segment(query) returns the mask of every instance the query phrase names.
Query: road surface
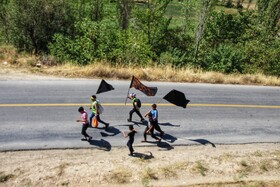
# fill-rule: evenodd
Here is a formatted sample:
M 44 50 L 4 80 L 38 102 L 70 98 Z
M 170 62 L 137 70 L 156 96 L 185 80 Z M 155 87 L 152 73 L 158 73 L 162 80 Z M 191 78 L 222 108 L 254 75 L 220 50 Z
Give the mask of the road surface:
M 10 80 L 0 81 L 0 151 L 13 150 L 66 148 L 102 148 L 109 149 L 115 146 L 126 146 L 127 139 L 123 137 L 120 131 L 128 131 L 127 125 L 132 124 L 127 122 L 128 114 L 132 107 L 130 100 L 124 105 L 130 81 L 105 80 L 115 88 L 115 90 L 96 95 L 102 103 L 105 110 L 101 117 L 105 121 L 109 122 L 111 127 L 107 130 L 90 128 L 87 132 L 94 137 L 90 143 L 81 140 L 81 124 L 75 121 L 81 118 L 77 108 L 82 105 L 89 113 L 90 96 L 96 92 L 101 80 L 73 79 L 50 79 L 48 80 Z M 149 110 L 152 103 L 158 103 L 159 119 L 162 128 L 165 132 L 164 140 L 158 146 L 164 148 L 171 148 L 175 145 L 208 144 L 214 146 L 218 144 L 237 144 L 261 142 L 280 142 L 280 87 L 254 86 L 225 85 L 155 82 L 142 82 L 147 86 L 158 86 L 158 93 L 153 97 L 149 97 L 137 90 L 131 88 L 130 92 L 135 92 L 142 102 L 141 114 Z M 172 88 L 185 93 L 187 99 L 191 101 L 186 109 L 173 105 L 162 99 Z M 134 128 L 138 131 L 135 141 L 135 146 L 158 145 L 148 136 L 149 143 L 142 143 L 144 126 L 136 123 Z M 141 120 L 135 113 L 132 120 L 137 121 Z

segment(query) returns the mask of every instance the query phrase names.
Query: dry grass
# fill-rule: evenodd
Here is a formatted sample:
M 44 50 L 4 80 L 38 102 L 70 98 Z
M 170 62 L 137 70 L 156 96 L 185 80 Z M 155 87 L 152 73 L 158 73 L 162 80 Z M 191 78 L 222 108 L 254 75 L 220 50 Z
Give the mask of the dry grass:
M 109 175 L 104 178 L 104 180 L 108 181 L 108 182 L 121 184 L 128 183 L 132 175 L 132 172 L 127 168 L 119 167 L 115 169 L 109 174 Z
M 207 171 L 209 170 L 205 163 L 205 162 L 200 161 L 196 161 L 194 165 L 191 170 L 192 171 L 196 173 L 200 173 L 202 176 L 206 176 Z
M 67 166 L 69 166 L 69 164 L 68 163 L 64 163 L 60 164 L 58 167 L 54 168 L 58 170 L 57 172 L 57 176 L 62 176 L 64 173 Z
M 5 174 L 4 172 L 0 172 L 0 183 L 3 183 L 14 177 L 14 175 L 12 174 Z
M 176 172 L 178 172 L 174 167 L 170 166 L 168 166 L 160 168 L 160 171 L 162 175 L 166 178 L 170 179 L 171 178 L 176 178 L 178 177 L 178 173 Z
M 150 167 L 146 168 L 142 174 L 142 178 L 141 182 L 142 180 L 142 185 L 144 186 L 148 186 L 149 182 L 152 180 L 158 180 L 158 177 L 157 177 L 155 172 L 150 168 L 148 168 Z
M 112 149 L 110 154 L 101 150 L 89 149 L 69 150 L 52 150 L 32 151 L 0 152 L 0 165 L 6 166 L 1 168 L 0 175 L 3 181 L 0 186 L 107 186 L 120 186 L 124 187 L 133 186 L 172 186 L 176 187 L 183 186 L 228 186 L 239 187 L 244 186 L 265 187 L 280 186 L 279 174 L 280 170 L 280 153 L 279 144 L 235 145 L 220 145 L 214 149 L 211 147 L 202 148 L 201 146 L 180 146 L 168 152 L 159 151 L 157 147 L 137 147 L 137 151 L 144 153 L 151 151 L 155 157 L 151 158 L 143 163 L 135 162 L 141 158 L 135 157 L 128 157 L 124 152 L 127 148 L 122 148 Z
M 133 75 L 142 80 L 151 81 L 185 82 L 205 83 L 222 84 L 231 84 L 254 85 L 261 85 L 280 86 L 280 78 L 272 76 L 267 76 L 260 74 L 247 74 L 243 75 L 239 74 L 225 74 L 214 72 L 205 72 L 200 69 L 182 68 L 176 68 L 169 65 L 164 66 L 162 65 L 150 65 L 146 67 L 126 66 L 118 64 L 113 66 L 105 62 L 97 62 L 97 63 L 85 66 L 71 65 L 69 64 L 57 65 L 54 59 L 50 57 L 41 57 L 18 55 L 12 47 L 0 47 L 0 66 L 2 70 L 5 70 L 11 73 L 23 72 L 24 73 L 71 78 L 99 78 L 129 80 Z

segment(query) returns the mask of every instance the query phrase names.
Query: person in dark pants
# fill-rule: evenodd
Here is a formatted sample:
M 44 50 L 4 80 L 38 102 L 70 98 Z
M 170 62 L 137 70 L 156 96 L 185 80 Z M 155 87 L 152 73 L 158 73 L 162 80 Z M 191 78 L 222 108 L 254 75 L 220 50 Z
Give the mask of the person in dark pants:
M 85 138 L 85 140 L 89 141 L 93 138 L 92 137 L 88 135 L 86 131 L 89 126 L 88 118 L 88 114 L 87 113 L 84 109 L 83 107 L 79 107 L 78 111 L 81 113 L 81 118 L 83 119 L 79 120 L 76 120 L 76 122 L 82 122 L 82 126 L 83 124 L 81 133 Z
M 134 151 L 133 146 L 134 141 L 134 137 L 137 132 L 133 127 L 133 125 L 129 125 L 129 130 L 131 131 L 127 134 L 124 132 L 122 132 L 124 136 L 125 137 L 129 137 L 129 139 L 127 143 L 127 145 L 129 149 L 130 153 L 130 154 L 128 155 L 133 156 Z
M 143 134 L 144 138 L 145 139 L 141 142 L 147 142 L 147 134 L 151 135 L 151 137 L 159 141 L 160 143 L 161 139 L 155 136 L 154 131 L 154 127 L 155 129 L 154 123 L 152 118 L 152 114 L 150 113 L 149 112 L 146 116 L 148 117 L 148 121 L 147 125 Z
M 160 131 L 160 134 L 161 138 L 164 134 L 164 130 L 163 132 L 158 123 L 158 113 L 157 106 L 156 104 L 152 104 L 152 109 L 145 114 L 145 117 L 149 114 L 151 113 L 152 115 L 152 119 L 151 119 L 154 126 L 154 129 L 158 131 L 159 133 Z
M 133 121 L 132 120 L 132 116 L 135 111 L 136 113 L 139 117 L 140 117 L 142 122 L 144 121 L 144 119 L 140 112 L 140 107 L 142 107 L 138 104 L 140 101 L 137 97 L 136 99 L 136 94 L 134 93 L 132 93 L 128 95 L 128 98 L 132 100 L 133 108 L 129 113 L 128 123 L 129 122 Z
M 90 119 L 89 123 L 91 127 L 93 127 L 92 124 L 93 118 L 96 117 L 97 121 L 105 125 L 105 128 L 108 128 L 109 125 L 110 124 L 103 121 L 100 119 L 100 115 L 103 111 L 100 109 L 104 107 L 101 106 L 99 99 L 98 101 L 96 95 L 92 95 L 91 97 L 91 101 L 92 101 L 90 109 L 92 110 L 92 112 L 90 116 Z

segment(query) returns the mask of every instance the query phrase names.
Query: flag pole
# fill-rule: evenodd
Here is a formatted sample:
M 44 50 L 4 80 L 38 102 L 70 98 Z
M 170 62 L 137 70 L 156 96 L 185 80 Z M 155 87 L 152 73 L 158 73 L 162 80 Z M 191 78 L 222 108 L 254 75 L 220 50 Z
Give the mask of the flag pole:
M 131 83 L 128 90 L 125 102 L 125 106 L 126 105 L 129 92 L 132 85 L 134 78 L 134 74 L 132 77 Z
M 126 105 L 128 97 L 128 96 L 130 89 L 129 87 L 128 91 L 125 102 L 125 106 Z
M 158 102 L 157 104 L 159 104 L 162 100 L 164 98 L 161 98 Z

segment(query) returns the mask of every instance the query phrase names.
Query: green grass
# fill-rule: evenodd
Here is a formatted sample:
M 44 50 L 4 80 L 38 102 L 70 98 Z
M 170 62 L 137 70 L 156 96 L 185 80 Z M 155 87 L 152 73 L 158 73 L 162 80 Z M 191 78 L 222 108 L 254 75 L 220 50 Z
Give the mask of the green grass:
M 196 161 L 195 166 L 194 165 L 193 170 L 199 173 L 203 176 L 206 176 L 207 171 L 209 170 L 204 163 L 201 162 L 203 161 Z
M 9 179 L 14 177 L 14 175 L 12 174 L 5 174 L 2 172 L 0 172 L 0 183 L 3 183 L 9 180 Z
M 148 185 L 151 179 L 152 180 L 158 180 L 158 177 L 157 177 L 155 172 L 150 168 L 148 168 L 150 167 L 146 168 L 142 175 L 142 179 L 141 182 L 142 180 L 142 185 L 144 186 L 148 186 Z

